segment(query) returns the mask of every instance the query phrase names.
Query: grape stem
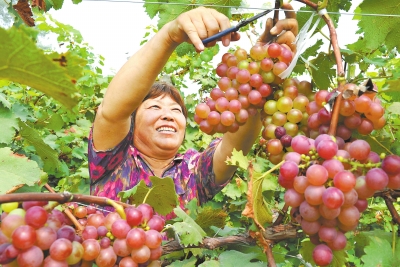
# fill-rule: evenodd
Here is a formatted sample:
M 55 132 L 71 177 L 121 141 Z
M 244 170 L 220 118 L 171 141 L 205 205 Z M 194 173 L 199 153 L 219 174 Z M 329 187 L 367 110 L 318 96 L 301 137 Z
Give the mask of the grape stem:
M 369 137 L 373 140 L 386 151 L 391 155 L 393 155 L 393 153 L 387 148 L 376 139 L 376 137 L 372 136 Z
M 331 19 L 326 12 L 322 17 L 327 25 L 330 33 L 330 41 L 333 48 L 334 53 L 337 67 L 338 81 L 338 90 L 340 93 L 335 101 L 334 106 L 332 113 L 332 117 L 328 134 L 331 135 L 336 135 L 336 130 L 338 122 L 339 116 L 339 110 L 342 99 L 342 93 L 344 89 L 344 85 L 346 82 L 345 78 L 345 74 L 340 49 L 338 42 L 336 30 L 333 23 Z M 295 0 L 305 4 L 310 7 L 316 11 L 323 9 L 327 6 L 329 0 L 325 0 L 317 4 L 312 2 L 308 0 Z
M 389 211 L 391 214 L 393 221 L 399 225 L 400 225 L 400 217 L 393 203 L 399 197 L 400 197 L 400 189 L 394 190 L 388 189 L 390 190 L 380 191 L 374 194 L 374 197 L 381 197 L 384 199 Z
M 80 224 L 72 213 L 68 207 L 67 207 L 63 210 L 66 215 L 72 222 L 75 226 L 77 230 L 78 233 L 81 233 L 84 229 L 83 225 Z M 49 185 L 47 183 L 44 185 L 47 190 L 52 193 L 55 193 L 54 189 Z

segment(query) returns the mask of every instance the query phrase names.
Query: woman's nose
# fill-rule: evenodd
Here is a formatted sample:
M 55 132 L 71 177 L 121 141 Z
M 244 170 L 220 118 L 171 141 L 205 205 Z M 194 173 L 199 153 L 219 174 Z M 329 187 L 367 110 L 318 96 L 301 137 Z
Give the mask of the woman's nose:
M 165 109 L 163 112 L 162 116 L 162 120 L 173 121 L 174 119 L 173 115 L 171 110 Z

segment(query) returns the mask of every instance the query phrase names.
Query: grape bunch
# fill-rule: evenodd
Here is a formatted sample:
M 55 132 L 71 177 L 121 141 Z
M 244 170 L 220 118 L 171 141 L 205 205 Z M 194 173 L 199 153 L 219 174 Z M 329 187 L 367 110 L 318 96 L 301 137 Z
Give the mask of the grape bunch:
M 218 82 L 218 87 L 214 88 L 210 93 L 210 97 L 204 102 L 196 105 L 194 119 L 204 133 L 212 135 L 215 133 L 235 132 L 247 121 L 248 117 L 256 114 L 258 109 L 262 109 L 266 100 L 273 93 L 272 84 L 277 85 L 282 83 L 283 81 L 278 75 L 286 70 L 292 59 L 293 55 L 292 51 L 285 46 L 275 43 L 265 45 L 257 44 L 251 47 L 249 55 L 245 49 L 239 48 L 233 53 L 227 52 L 222 56 L 222 60 L 216 69 L 216 73 L 220 78 Z
M 75 203 L 70 203 L 75 217 L 84 228 L 81 232 L 77 231 L 70 220 L 61 211 L 54 209 L 50 212 L 46 211 L 49 206 L 47 201 L 27 201 L 20 205 L 16 202 L 1 204 L 3 212 L 1 219 L 0 244 L 0 264 L 4 267 L 22 266 L 27 267 L 47 267 L 90 266 L 95 264 L 99 267 L 110 267 L 161 266 L 158 260 L 162 254 L 162 236 L 160 232 L 163 230 L 165 222 L 163 218 L 153 213 L 153 209 L 150 205 L 146 204 L 125 208 L 126 219 L 122 219 L 118 212 L 111 212 L 105 215 L 93 206 L 79 206 Z
M 265 155 L 272 163 L 276 164 L 281 161 L 285 153 L 290 149 L 292 138 L 297 135 L 302 133 L 307 132 L 307 122 L 308 118 L 307 107 L 309 105 L 310 101 L 314 99 L 311 83 L 307 81 L 303 81 L 299 82 L 296 78 L 291 79 L 286 79 L 280 87 L 280 89 L 275 92 L 272 99 L 268 99 L 264 105 L 262 115 L 262 122 L 264 127 L 262 131 L 262 139 L 261 143 L 263 143 L 262 149 L 264 150 Z
M 351 139 L 352 131 L 357 130 L 361 135 L 369 135 L 373 130 L 377 130 L 381 129 L 385 126 L 386 122 L 384 115 L 385 111 L 381 104 L 379 99 L 375 97 L 375 93 L 371 92 L 367 92 L 356 98 L 342 99 L 339 111 L 340 116 L 337 128 L 337 136 L 338 136 L 345 140 Z M 308 122 L 309 136 L 314 138 L 320 134 L 324 134 L 328 132 L 331 119 L 331 110 L 324 108 L 324 107 L 331 97 L 336 91 L 330 92 L 326 90 L 320 90 L 315 95 L 315 99 L 308 104 L 307 111 L 309 115 Z M 357 86 L 355 84 L 346 84 L 344 90 Z
M 368 204 L 367 199 L 373 196 L 375 192 L 387 188 L 400 189 L 400 157 L 396 155 L 383 156 L 371 151 L 369 144 L 363 140 L 355 140 L 351 142 L 337 142 L 333 136 L 322 134 L 314 139 L 301 135 L 294 136 L 291 145 L 293 151 L 285 154 L 285 162 L 280 166 L 278 181 L 281 186 L 287 189 L 284 195 L 285 203 L 291 207 L 292 218 L 300 224 L 303 231 L 316 246 L 313 252 L 313 259 L 318 266 L 325 266 L 330 264 L 333 258 L 333 251 L 345 249 L 347 241 L 344 233 L 353 230 L 357 227 L 361 213 L 367 209 Z

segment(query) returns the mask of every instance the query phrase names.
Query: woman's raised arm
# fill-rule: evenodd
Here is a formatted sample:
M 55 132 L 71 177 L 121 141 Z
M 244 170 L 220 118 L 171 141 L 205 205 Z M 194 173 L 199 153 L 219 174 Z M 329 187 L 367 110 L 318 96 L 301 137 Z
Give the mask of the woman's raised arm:
M 201 7 L 182 14 L 176 19 L 168 23 L 150 40 L 142 47 L 125 63 L 112 80 L 100 105 L 94 122 L 93 135 L 94 145 L 97 150 L 106 150 L 112 148 L 120 142 L 126 135 L 129 131 L 130 125 L 130 117 L 133 111 L 139 106 L 146 95 L 171 54 L 178 45 L 183 42 L 188 42 L 193 44 L 198 51 L 205 49 L 201 40 L 217 33 L 230 27 L 229 18 L 213 9 L 209 9 Z M 236 33 L 222 37 L 221 41 L 225 46 L 229 45 L 231 40 L 235 40 L 239 39 L 239 35 Z

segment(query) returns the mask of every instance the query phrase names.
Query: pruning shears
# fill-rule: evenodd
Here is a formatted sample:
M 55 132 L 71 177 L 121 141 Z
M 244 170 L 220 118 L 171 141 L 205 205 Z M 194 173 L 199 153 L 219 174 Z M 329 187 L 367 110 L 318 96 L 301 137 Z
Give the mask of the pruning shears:
M 263 16 L 264 16 L 274 10 L 275 9 L 269 9 L 256 15 L 250 18 L 242 21 L 237 24 L 237 25 L 220 32 L 214 35 L 203 40 L 202 41 L 203 44 L 205 45 L 222 37 L 230 33 L 238 31 L 241 27 L 245 26 L 251 22 Z

